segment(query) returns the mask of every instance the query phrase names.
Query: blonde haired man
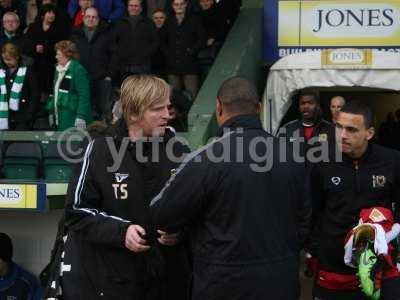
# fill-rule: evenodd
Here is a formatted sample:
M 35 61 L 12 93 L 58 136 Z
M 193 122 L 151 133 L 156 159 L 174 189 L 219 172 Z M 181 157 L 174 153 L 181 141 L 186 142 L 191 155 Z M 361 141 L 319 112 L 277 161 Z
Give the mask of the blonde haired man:
M 80 257 L 86 257 L 80 262 L 76 262 L 77 256 L 66 251 L 63 265 L 70 265 L 75 272 L 63 272 L 64 299 L 94 299 L 100 295 L 106 299 L 185 299 L 188 265 L 182 246 L 178 243 L 177 234 L 168 234 L 154 228 L 149 218 L 148 206 L 152 197 L 156 195 L 177 167 L 180 160 L 189 149 L 177 141 L 171 131 L 167 128 L 170 88 L 164 80 L 153 76 L 129 76 L 123 83 L 121 89 L 121 100 L 123 116 L 106 131 L 105 135 L 88 142 L 83 160 L 76 169 L 76 173 L 69 186 L 66 210 L 66 224 L 79 242 Z

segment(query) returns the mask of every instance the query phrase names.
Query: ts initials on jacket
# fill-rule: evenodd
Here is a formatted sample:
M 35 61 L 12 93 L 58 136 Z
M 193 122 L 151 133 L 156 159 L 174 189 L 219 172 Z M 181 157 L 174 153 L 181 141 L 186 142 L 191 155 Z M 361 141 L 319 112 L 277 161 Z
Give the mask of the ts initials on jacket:
M 178 163 L 167 159 L 165 144 L 174 136 L 168 130 L 165 136 L 165 142 L 158 143 L 159 162 L 152 162 L 152 142 L 135 143 L 129 142 L 127 127 L 123 120 L 121 120 L 107 132 L 107 136 L 97 138 L 88 144 L 83 163 L 77 168 L 77 172 L 69 186 L 66 219 L 71 231 L 78 233 L 82 241 L 81 248 L 82 266 L 76 265 L 71 267 L 81 269 L 79 286 L 69 290 L 79 294 L 71 295 L 66 299 L 113 299 L 117 300 L 140 299 L 181 299 L 180 292 L 187 293 L 184 289 L 186 284 L 185 279 L 181 277 L 187 264 L 180 245 L 165 250 L 156 240 L 157 233 L 149 219 L 148 208 L 150 200 L 162 187 Z M 146 229 L 146 239 L 151 248 L 148 252 L 135 253 L 127 249 L 124 244 L 127 228 L 132 224 L 137 224 Z M 175 142 L 174 154 L 178 159 L 189 149 L 182 144 Z M 170 257 L 169 253 L 174 254 L 173 268 L 168 269 Z M 122 156 L 119 164 L 112 170 L 114 163 L 118 163 L 115 158 L 116 153 Z M 142 162 L 139 155 L 147 158 L 149 162 Z M 170 298 L 164 298 L 163 286 Z M 181 285 L 173 285 L 173 281 L 179 281 Z M 159 274 L 168 274 L 167 278 Z

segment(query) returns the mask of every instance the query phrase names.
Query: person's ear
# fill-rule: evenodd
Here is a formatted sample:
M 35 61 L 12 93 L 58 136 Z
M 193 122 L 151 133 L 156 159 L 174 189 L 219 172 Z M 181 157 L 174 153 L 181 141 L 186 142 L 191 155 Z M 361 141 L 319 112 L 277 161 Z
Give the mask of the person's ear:
M 367 129 L 367 139 L 368 141 L 372 139 L 375 134 L 375 128 L 371 126 L 371 127 Z
M 261 112 L 261 102 L 258 102 L 256 106 L 256 114 L 258 114 L 258 116 Z
M 223 112 L 223 106 L 220 100 L 217 97 L 216 106 L 216 112 L 217 116 L 222 116 Z

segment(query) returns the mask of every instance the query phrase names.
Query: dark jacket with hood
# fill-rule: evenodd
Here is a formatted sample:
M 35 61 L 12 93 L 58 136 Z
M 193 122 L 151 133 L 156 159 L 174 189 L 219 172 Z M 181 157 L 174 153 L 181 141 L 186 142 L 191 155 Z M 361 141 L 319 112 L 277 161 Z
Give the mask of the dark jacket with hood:
M 64 264 L 71 265 L 71 272 L 63 272 L 64 299 L 106 299 L 111 300 L 146 299 L 183 299 L 186 294 L 188 265 L 183 252 L 182 243 L 170 248 L 158 244 L 156 230 L 149 218 L 148 208 L 151 198 L 159 192 L 178 164 L 167 157 L 167 142 L 175 137 L 167 130 L 164 141 L 156 144 L 159 151 L 152 152 L 152 142 L 129 142 L 127 126 L 123 120 L 119 120 L 104 136 L 100 136 L 89 142 L 86 148 L 83 162 L 78 165 L 68 190 L 66 210 L 66 225 L 76 247 L 66 244 Z M 132 224 L 137 224 L 146 229 L 146 239 L 151 247 L 149 251 L 138 253 L 128 250 L 124 245 L 127 228 Z M 175 157 L 181 157 L 189 149 L 177 141 L 172 149 Z M 119 151 L 122 160 L 117 168 L 109 170 L 117 160 L 113 158 L 112 153 L 116 155 L 115 151 Z M 147 157 L 148 162 L 141 162 L 141 157 Z
M 187 156 L 174 175 L 151 203 L 151 213 L 157 227 L 173 232 L 190 225 L 191 246 L 194 264 L 193 300 L 238 300 L 283 299 L 292 300 L 298 298 L 298 254 L 301 244 L 308 232 L 308 222 L 311 214 L 309 201 L 303 199 L 304 173 L 304 164 L 295 164 L 290 159 L 285 162 L 280 162 L 279 140 L 264 131 L 258 117 L 251 115 L 241 115 L 228 120 L 219 130 L 218 139 Z

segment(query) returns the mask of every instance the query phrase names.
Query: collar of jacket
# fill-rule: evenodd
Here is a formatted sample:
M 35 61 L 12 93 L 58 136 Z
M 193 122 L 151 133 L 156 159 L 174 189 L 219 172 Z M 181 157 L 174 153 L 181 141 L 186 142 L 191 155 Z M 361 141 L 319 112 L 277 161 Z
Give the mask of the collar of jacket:
M 104 32 L 108 30 L 109 26 L 108 24 L 103 21 L 100 21 L 99 24 L 95 30 L 93 34 L 93 37 L 103 33 Z M 73 28 L 72 30 L 72 34 L 75 34 L 85 36 L 84 30 L 84 26 L 83 24 L 78 27 Z
M 318 116 L 314 121 L 312 125 L 311 124 L 310 128 L 311 126 L 317 128 L 321 126 L 324 120 L 321 116 Z M 304 123 L 304 122 L 302 118 L 300 118 L 299 120 L 298 118 L 299 126 L 302 127 Z
M 358 161 L 358 164 L 361 165 L 372 156 L 373 152 L 373 145 L 370 143 L 368 143 L 368 146 L 366 150 L 360 158 L 356 159 L 352 158 L 346 154 L 343 154 L 343 161 L 347 164 L 351 164 L 352 166 L 354 161 Z
M 124 138 L 125 138 L 129 137 L 128 128 L 126 123 L 124 119 L 120 118 L 116 123 L 109 128 L 106 132 L 107 135 L 113 137 L 118 147 L 120 146 Z M 163 137 L 162 143 L 166 144 L 169 140 L 175 136 L 175 134 L 168 128 L 166 128 L 165 133 Z
M 229 119 L 223 124 L 220 126 L 217 132 L 217 136 L 221 136 L 223 135 L 225 130 L 228 129 L 242 128 L 246 130 L 247 129 L 262 129 L 262 125 L 258 115 L 251 114 L 253 115 L 240 115 L 233 117 Z

